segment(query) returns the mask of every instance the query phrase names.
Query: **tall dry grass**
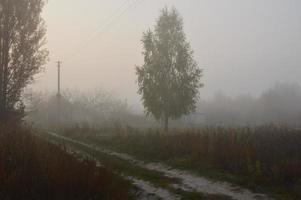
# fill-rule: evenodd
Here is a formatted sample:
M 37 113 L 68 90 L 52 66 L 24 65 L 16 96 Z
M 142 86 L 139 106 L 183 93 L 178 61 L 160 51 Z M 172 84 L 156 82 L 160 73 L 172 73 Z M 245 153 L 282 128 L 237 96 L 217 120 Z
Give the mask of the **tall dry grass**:
M 0 125 L 0 199 L 17 200 L 21 199 L 40 200 L 65 200 L 108 199 L 130 199 L 130 187 L 128 182 L 115 175 L 107 169 L 96 167 L 96 162 L 87 160 L 79 161 L 74 157 L 70 155 L 64 150 L 37 137 L 31 134 L 30 129 L 11 124 L 9 125 Z
M 147 159 L 153 161 L 163 161 L 185 169 L 192 169 L 203 173 L 214 171 L 221 172 L 237 178 L 237 180 L 252 187 L 263 186 L 277 188 L 294 195 L 297 199 L 301 199 L 301 130 L 293 129 L 285 126 L 268 125 L 252 128 L 225 128 L 221 127 L 186 130 L 174 130 L 169 133 L 163 133 L 157 130 L 140 131 L 133 129 L 123 129 L 115 130 L 116 135 L 110 138 L 98 137 L 94 130 L 89 136 L 86 131 L 82 131 L 86 137 L 91 138 L 95 141 L 112 148 L 135 155 L 142 159 Z M 72 132 L 77 133 L 74 129 Z

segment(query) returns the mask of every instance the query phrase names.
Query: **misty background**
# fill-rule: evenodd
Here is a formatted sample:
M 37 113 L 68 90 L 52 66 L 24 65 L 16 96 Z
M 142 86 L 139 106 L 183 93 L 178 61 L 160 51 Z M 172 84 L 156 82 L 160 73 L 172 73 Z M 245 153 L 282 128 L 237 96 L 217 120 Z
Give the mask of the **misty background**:
M 264 101 L 278 99 L 273 107 L 280 107 L 279 101 L 287 106 L 286 112 L 294 111 L 294 119 L 299 119 L 300 96 L 301 54 L 301 29 L 300 18 L 301 2 L 297 0 L 229 0 L 225 1 L 215 0 L 191 0 L 187 1 L 175 0 L 143 0 L 133 1 L 116 0 L 112 1 L 104 0 L 89 0 L 89 2 L 82 0 L 50 0 L 43 13 L 48 29 L 48 42 L 47 47 L 50 52 L 50 60 L 47 65 L 44 73 L 37 75 L 35 84 L 31 86 L 31 90 L 39 92 L 47 91 L 55 94 L 57 86 L 57 75 L 56 60 L 62 60 L 62 87 L 66 90 L 89 91 L 100 90 L 113 96 L 127 108 L 137 114 L 143 114 L 143 108 L 137 90 L 135 66 L 143 63 L 141 38 L 144 31 L 154 26 L 161 8 L 175 6 L 184 19 L 184 30 L 194 52 L 195 59 L 204 71 L 202 82 L 206 85 L 201 90 L 201 97 L 197 114 L 207 113 L 206 120 L 201 116 L 203 122 L 214 124 L 235 123 L 241 119 L 244 123 L 251 123 L 275 121 L 282 121 L 275 109 L 264 107 L 277 113 L 269 112 L 269 116 L 275 116 L 264 120 L 263 114 L 255 111 L 262 111 L 262 105 L 272 105 Z M 277 91 L 277 98 L 273 96 L 273 92 Z M 238 113 L 246 113 L 238 115 L 236 109 L 241 109 Z M 223 116 L 222 112 L 228 113 Z M 210 120 L 210 116 L 215 119 Z

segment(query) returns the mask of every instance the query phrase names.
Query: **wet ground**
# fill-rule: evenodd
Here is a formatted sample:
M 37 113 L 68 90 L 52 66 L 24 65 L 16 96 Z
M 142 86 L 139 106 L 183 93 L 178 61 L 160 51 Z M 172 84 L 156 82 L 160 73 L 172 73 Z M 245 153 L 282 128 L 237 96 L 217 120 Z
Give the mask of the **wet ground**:
M 152 181 L 151 177 L 144 178 L 142 175 L 136 176 L 133 172 L 130 177 L 128 173 L 120 174 L 131 181 L 140 190 L 136 193 L 138 199 L 148 200 L 157 199 L 175 200 L 180 199 L 206 199 L 223 200 L 227 199 L 240 200 L 271 200 L 271 198 L 264 194 L 259 194 L 227 182 L 214 181 L 204 177 L 199 176 L 187 171 L 172 168 L 161 163 L 149 163 L 139 160 L 128 154 L 120 153 L 84 142 L 65 137 L 52 132 L 46 132 L 47 138 L 58 143 L 62 143 L 72 151 L 78 154 L 87 156 L 97 160 L 99 165 L 105 165 L 101 159 L 97 159 L 93 152 L 97 152 L 113 158 L 118 159 L 135 169 L 135 167 L 141 171 L 141 169 L 148 170 L 144 172 L 150 172 L 161 174 L 162 178 L 168 178 L 175 181 L 169 181 L 168 184 L 160 185 L 156 184 L 156 181 Z M 85 151 L 81 150 L 85 147 Z M 90 152 L 86 150 L 91 150 Z

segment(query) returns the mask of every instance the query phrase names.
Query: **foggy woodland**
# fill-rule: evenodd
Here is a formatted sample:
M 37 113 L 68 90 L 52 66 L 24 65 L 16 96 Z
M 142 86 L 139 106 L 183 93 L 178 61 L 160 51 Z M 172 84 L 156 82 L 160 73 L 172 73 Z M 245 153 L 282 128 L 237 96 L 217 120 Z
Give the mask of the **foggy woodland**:
M 179 127 L 186 128 L 191 126 L 195 127 L 218 126 L 255 126 L 267 124 L 279 124 L 299 128 L 300 126 L 301 109 L 301 89 L 299 85 L 295 83 L 276 83 L 273 87 L 263 92 L 259 96 L 243 95 L 232 97 L 221 91 L 217 92 L 211 100 L 204 100 L 200 99 L 195 112 L 178 120 L 171 120 L 171 127 Z M 102 90 L 92 90 L 88 92 L 84 92 L 73 90 L 68 90 L 63 92 L 62 106 L 60 110 L 61 117 L 60 122 L 67 126 L 71 126 L 75 124 L 82 126 L 100 127 L 129 126 L 143 128 L 160 127 L 161 123 L 150 117 L 146 117 L 140 112 L 135 111 L 131 105 L 125 100 L 121 99 L 106 91 Z M 39 126 L 56 127 L 58 122 L 57 113 L 57 99 L 55 93 L 49 93 L 26 91 L 24 97 L 27 107 L 27 115 L 26 120 L 35 125 Z

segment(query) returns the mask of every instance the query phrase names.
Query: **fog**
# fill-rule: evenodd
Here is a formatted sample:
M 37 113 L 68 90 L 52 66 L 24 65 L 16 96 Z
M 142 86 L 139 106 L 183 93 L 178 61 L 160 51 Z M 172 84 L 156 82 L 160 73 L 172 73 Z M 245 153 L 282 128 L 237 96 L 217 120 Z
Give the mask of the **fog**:
M 184 28 L 193 50 L 195 59 L 204 71 L 202 82 L 206 85 L 201 90 L 201 99 L 206 100 L 213 99 L 218 90 L 233 98 L 244 94 L 259 97 L 262 92 L 272 87 L 277 82 L 294 82 L 300 84 L 301 42 L 300 38 L 301 32 L 300 18 L 301 2 L 297 0 L 229 0 L 225 1 L 215 0 L 191 0 L 187 1 L 175 0 L 152 0 L 128 1 L 125 5 L 123 0 L 89 0 L 89 2 L 82 0 L 50 0 L 45 8 L 43 15 L 48 27 L 47 37 L 48 41 L 47 47 L 50 52 L 50 59 L 43 73 L 38 75 L 32 88 L 37 91 L 45 90 L 55 92 L 57 80 L 56 61 L 62 60 L 62 89 L 77 89 L 82 91 L 100 88 L 113 94 L 130 105 L 136 111 L 142 112 L 143 108 L 140 102 L 140 97 L 137 93 L 135 66 L 143 63 L 141 38 L 144 31 L 153 27 L 161 9 L 166 6 L 175 6 L 184 19 Z M 111 15 L 116 16 L 108 20 Z M 122 9 L 117 10 L 123 5 Z
M 97 199 L 178 200 L 182 199 L 285 200 L 301 199 L 301 4 L 301 0 L 51 0 L 0 0 L 0 199 Z

